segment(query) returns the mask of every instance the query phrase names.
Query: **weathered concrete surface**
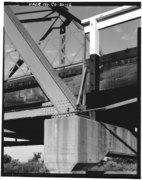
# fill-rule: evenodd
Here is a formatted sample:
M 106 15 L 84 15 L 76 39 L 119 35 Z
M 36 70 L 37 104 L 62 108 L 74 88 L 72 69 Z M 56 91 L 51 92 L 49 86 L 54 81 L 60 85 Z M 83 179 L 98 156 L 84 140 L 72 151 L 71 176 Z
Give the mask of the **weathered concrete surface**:
M 77 158 L 78 146 L 77 147 L 78 141 L 78 119 L 80 119 L 76 116 L 71 116 L 73 117 L 66 117 L 53 119 L 49 119 L 45 120 L 44 129 L 44 161 L 46 166 L 50 171 L 51 172 L 63 172 L 70 172 L 76 163 L 77 162 Z
M 126 129 L 107 124 L 106 127 L 101 124 L 95 120 L 89 119 L 75 115 L 68 117 L 63 117 L 45 120 L 44 127 L 44 161 L 46 166 L 50 172 L 59 173 L 68 173 L 74 170 L 87 170 L 91 166 L 103 159 L 105 155 L 111 152 L 118 154 L 135 155 L 135 153 L 131 150 L 112 134 L 107 128 L 108 128 L 118 136 L 132 148 L 136 151 L 137 146 L 136 143 L 136 138 Z M 94 117 L 92 114 L 92 118 Z

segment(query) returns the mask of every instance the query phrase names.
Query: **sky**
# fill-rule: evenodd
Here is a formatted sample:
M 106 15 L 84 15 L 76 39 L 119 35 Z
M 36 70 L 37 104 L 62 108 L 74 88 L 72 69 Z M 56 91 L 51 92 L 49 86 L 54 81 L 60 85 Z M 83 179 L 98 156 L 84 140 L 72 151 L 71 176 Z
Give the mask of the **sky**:
M 140 25 L 140 20 L 138 19 L 132 21 L 111 27 L 100 31 L 100 48 L 103 54 L 107 54 L 113 52 L 123 50 L 127 48 L 135 47 L 137 44 L 137 29 Z M 4 153 L 6 153 L 10 155 L 14 158 L 16 159 L 20 159 L 20 161 L 25 161 L 32 157 L 33 156 L 33 152 L 42 152 L 43 154 L 43 146 L 26 146 L 24 147 L 7 147 L 4 149 Z M 116 8 L 117 7 L 109 6 L 100 6 L 76 7 L 72 6 L 74 7 L 69 7 L 69 11 L 77 17 L 82 20 L 100 13 Z M 74 57 L 76 55 L 74 51 L 79 51 L 75 59 L 76 63 L 82 57 L 83 53 L 82 48 L 80 51 L 79 50 L 80 48 L 81 43 L 83 43 L 83 39 L 80 39 L 84 36 L 79 32 L 76 32 L 74 37 L 73 35 L 71 38 L 69 32 L 66 38 L 70 37 L 70 41 L 69 40 L 66 49 L 68 61 L 71 61 Z M 52 43 L 50 39 L 47 41 L 51 42 L 47 44 L 45 43 L 44 42 L 42 47 L 44 50 L 45 55 L 51 60 L 51 61 L 55 59 L 54 64 L 58 66 L 58 58 L 55 58 L 55 54 L 58 52 L 58 48 L 55 46 L 59 45 L 60 38 L 55 38 L 56 35 L 57 37 L 57 30 L 55 33 L 51 34 Z M 5 50 L 6 54 L 5 63 L 5 74 L 7 74 L 9 69 L 13 66 L 14 62 L 19 58 L 19 55 L 17 51 L 13 52 L 14 51 L 11 51 L 14 47 L 10 40 L 8 36 L 6 34 L 5 43 Z M 35 41 L 38 42 L 38 41 L 42 35 L 46 32 L 46 28 L 52 23 L 50 22 L 44 22 L 46 23 L 30 24 L 25 24 L 25 27 Z M 21 7 L 13 7 L 14 12 L 19 12 L 25 10 L 25 8 Z M 76 30 L 74 25 L 72 25 L 71 30 L 66 31 L 68 32 Z M 26 18 L 27 15 L 22 15 L 18 18 Z M 26 72 L 27 68 L 25 65 L 22 69 Z M 29 8 L 30 7 L 26 7 L 26 8 L 28 12 Z M 30 8 L 31 11 L 34 7 Z M 31 14 L 29 18 L 32 18 Z M 9 52 L 11 52 L 9 57 Z M 21 73 L 19 72 L 18 76 Z M 52 39 L 53 37 L 56 39 Z M 44 12 L 43 15 L 45 15 Z
M 137 29 L 140 25 L 140 20 L 139 19 L 117 25 L 100 31 L 100 49 L 103 54 L 107 54 L 113 52 L 119 51 L 128 48 L 135 47 L 137 44 Z M 83 33 L 76 28 L 72 22 L 67 30 L 66 41 L 67 41 L 66 46 L 66 63 L 68 64 L 71 62 L 77 62 L 83 59 Z M 60 43 L 59 32 L 58 30 L 54 30 L 48 37 L 48 41 L 41 43 L 41 47 L 48 60 L 52 63 L 55 68 L 59 66 L 59 56 L 58 52 Z M 102 13 L 115 8 L 118 6 L 90 6 L 86 7 L 82 6 L 73 6 L 68 8 L 70 12 L 81 20 L 82 20 L 100 13 Z M 46 22 L 35 23 L 29 24 L 31 23 L 24 24 L 25 27 L 35 41 L 39 43 L 39 40 L 49 27 L 52 22 L 48 21 Z M 5 60 L 5 75 L 19 57 L 18 53 L 16 50 L 15 52 L 7 53 Z M 12 6 L 13 12 L 19 12 L 28 11 L 36 9 L 41 9 L 41 7 L 37 8 L 38 7 L 22 7 Z M 9 39 L 9 38 L 6 34 L 5 41 L 5 52 L 9 52 L 13 49 L 13 45 Z M 45 11 L 44 13 L 34 14 L 30 14 L 30 18 L 32 18 L 46 15 Z M 19 15 L 18 18 L 21 19 L 28 18 L 29 14 L 27 15 Z M 22 68 L 25 71 L 27 71 L 27 66 L 23 65 Z M 87 59 L 89 56 L 89 47 L 87 47 Z M 24 74 L 19 70 L 15 75 L 20 74 Z M 56 25 L 59 25 L 59 20 Z M 30 73 L 30 71 L 27 72 Z

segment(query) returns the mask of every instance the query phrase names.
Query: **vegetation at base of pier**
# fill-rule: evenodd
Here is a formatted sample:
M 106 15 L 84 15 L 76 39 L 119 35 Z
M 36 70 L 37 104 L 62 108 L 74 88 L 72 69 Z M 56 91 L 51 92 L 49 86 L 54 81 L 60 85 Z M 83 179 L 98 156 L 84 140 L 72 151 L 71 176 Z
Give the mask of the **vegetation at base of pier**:
M 126 158 L 109 158 L 105 161 L 103 160 L 95 166 L 90 169 L 90 171 L 137 171 L 137 161 L 136 159 Z
M 20 162 L 20 161 L 16 159 L 12 159 L 9 155 L 5 154 L 4 157 L 3 164 L 4 162 L 4 174 L 9 174 L 11 175 L 25 173 L 32 173 L 34 174 L 39 173 L 37 174 L 42 173 L 48 173 L 48 171 L 45 166 L 43 160 L 41 160 L 41 153 L 34 153 L 34 154 L 33 158 L 28 160 L 28 162 Z
M 41 160 L 41 153 L 34 153 L 33 158 L 30 159 L 26 162 L 20 162 L 19 160 L 15 159 L 14 159 L 10 156 L 6 154 L 5 154 L 3 159 L 4 167 L 4 174 L 8 174 L 9 175 L 14 176 L 14 174 L 20 174 L 24 173 L 26 174 L 30 173 L 35 174 L 44 174 L 49 173 L 49 172 L 45 166 L 43 160 Z M 90 167 L 89 171 L 137 171 L 137 161 L 136 159 L 124 158 L 107 158 L 107 160 L 102 160 L 102 161 L 91 168 Z

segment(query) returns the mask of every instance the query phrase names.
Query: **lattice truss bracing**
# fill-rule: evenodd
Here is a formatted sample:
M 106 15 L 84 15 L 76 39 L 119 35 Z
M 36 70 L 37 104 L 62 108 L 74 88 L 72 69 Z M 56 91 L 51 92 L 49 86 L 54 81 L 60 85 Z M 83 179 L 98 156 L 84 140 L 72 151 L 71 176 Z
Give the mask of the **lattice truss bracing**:
M 84 47 L 82 26 L 78 24 L 70 18 L 66 18 L 52 9 L 48 8 L 46 10 L 42 10 L 33 12 L 25 12 L 25 19 L 21 19 L 21 15 L 24 16 L 23 13 L 15 13 L 15 14 L 20 21 L 24 26 L 28 32 L 32 37 L 45 55 L 53 67 L 58 67 L 62 65 L 67 65 L 82 61 L 83 57 L 83 53 Z M 5 38 L 7 46 L 6 49 L 8 49 L 5 53 L 5 60 L 9 59 L 9 58 L 14 61 L 15 67 L 16 68 L 12 67 L 8 73 L 6 68 L 5 75 L 6 73 L 5 79 L 17 76 L 13 74 L 18 70 L 16 69 L 27 71 L 30 67 L 26 67 L 25 62 L 20 61 L 20 55 L 13 42 L 12 43 L 6 31 L 6 38 Z M 38 24 L 43 26 L 38 34 L 36 31 L 36 37 L 33 29 L 33 25 L 37 25 Z M 31 13 L 33 17 L 33 18 L 29 19 L 29 18 L 26 18 L 29 14 L 31 18 Z M 76 44 L 75 48 L 71 47 L 72 44 Z M 32 23 L 32 28 L 31 29 L 31 25 Z M 21 72 L 17 73 L 19 75 L 20 73 Z M 87 48 L 87 52 L 89 51 Z M 24 67 L 20 67 L 24 65 Z M 30 73 L 30 71 L 27 72 Z M 19 57 L 19 62 L 18 60 Z
M 82 28 L 80 24 L 81 23 L 77 18 L 70 14 L 68 17 L 63 13 L 67 12 L 65 8 L 59 8 L 58 11 L 56 7 L 54 8 L 46 8 L 46 9 L 33 12 L 13 13 L 11 7 L 5 6 L 5 39 L 7 47 L 5 53 L 5 67 L 7 67 L 5 71 L 5 82 L 10 80 L 13 78 L 21 76 L 34 75 L 41 88 L 45 94 L 47 99 L 46 100 L 52 99 L 52 91 L 47 96 L 46 88 L 41 85 L 40 79 L 42 79 L 41 81 L 45 81 L 43 77 L 36 77 L 35 72 L 44 71 L 38 68 L 40 67 L 37 65 L 30 64 L 28 58 L 31 59 L 32 55 L 32 51 L 37 52 L 36 55 L 39 58 L 44 59 L 44 67 L 50 66 L 49 70 L 52 75 L 52 78 L 55 79 L 56 83 L 52 83 L 48 86 L 54 86 L 53 89 L 57 89 L 58 85 L 62 89 L 59 93 L 59 91 L 55 90 L 58 95 L 56 102 L 58 101 L 56 109 L 59 112 L 73 111 L 75 108 L 76 101 L 74 96 L 62 81 L 59 79 L 57 74 L 52 67 L 56 68 L 59 66 L 69 65 L 77 62 L 81 62 L 83 58 L 84 42 L 83 37 L 83 33 Z M 29 28 L 31 23 L 42 25 L 41 29 L 42 35 L 41 33 L 37 33 L 36 37 L 32 32 L 34 32 Z M 25 17 L 29 14 L 34 16 L 30 19 L 28 18 L 22 19 L 19 17 L 25 13 Z M 72 44 L 76 44 L 74 49 Z M 66 94 L 67 95 L 63 96 L 59 94 Z M 54 102 L 50 103 L 56 106 Z M 34 53 L 33 58 L 35 58 L 35 54 Z M 15 38 L 16 36 L 21 38 Z M 62 99 L 58 98 L 62 96 Z M 23 38 L 24 37 L 24 44 L 23 42 Z M 31 53 L 28 54 L 29 50 Z M 57 82 L 57 87 L 55 87 L 56 85 Z M 36 14 L 36 18 L 34 17 Z M 41 22 L 45 22 L 44 24 Z M 24 47 L 28 47 L 27 49 Z M 11 61 L 11 63 L 8 62 Z

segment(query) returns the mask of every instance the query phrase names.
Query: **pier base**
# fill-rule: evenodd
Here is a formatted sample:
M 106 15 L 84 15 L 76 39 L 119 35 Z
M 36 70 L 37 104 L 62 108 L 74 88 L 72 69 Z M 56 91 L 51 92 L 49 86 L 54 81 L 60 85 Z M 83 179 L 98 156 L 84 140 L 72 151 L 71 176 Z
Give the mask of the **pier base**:
M 67 117 L 64 116 L 62 117 L 50 119 L 45 120 L 44 125 L 44 161 L 47 168 L 51 173 L 71 173 L 71 171 L 87 171 L 91 167 L 102 160 L 108 153 L 119 154 L 134 156 L 136 155 L 135 152 L 137 148 L 137 142 L 135 137 L 131 133 L 131 132 L 126 129 L 111 125 L 107 124 L 102 125 L 100 122 L 97 122 L 92 113 L 92 119 L 87 118 L 74 115 Z

